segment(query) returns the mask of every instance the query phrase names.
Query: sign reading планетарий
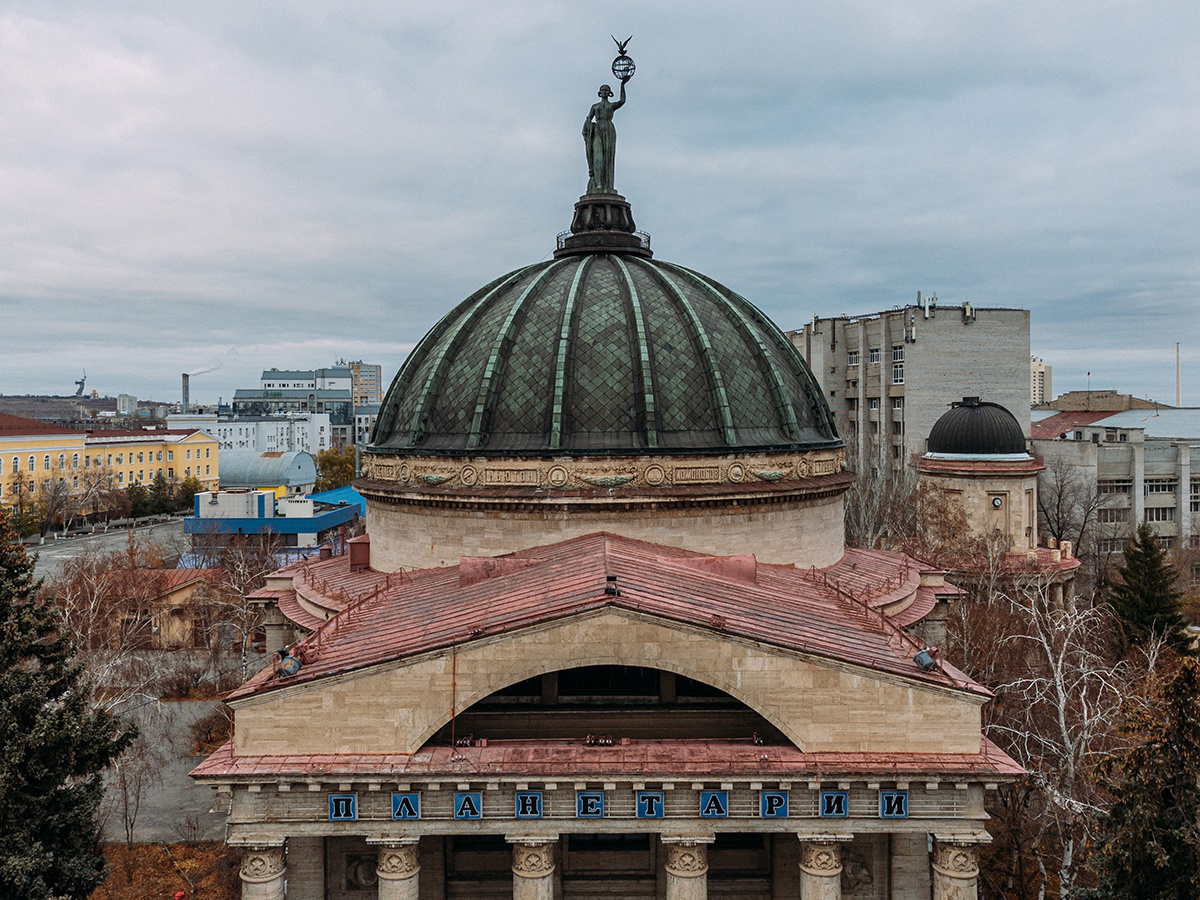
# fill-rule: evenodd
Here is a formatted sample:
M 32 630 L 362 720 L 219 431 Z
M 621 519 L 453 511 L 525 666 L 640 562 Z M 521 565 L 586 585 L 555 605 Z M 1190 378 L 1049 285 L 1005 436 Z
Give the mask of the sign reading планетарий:
M 448 808 L 443 801 L 435 812 L 424 809 L 421 791 L 392 792 L 391 797 L 391 820 L 472 820 L 493 819 L 536 820 L 546 818 L 604 819 L 609 818 L 658 819 L 690 815 L 702 819 L 752 818 L 769 819 L 806 818 L 847 818 L 852 815 L 894 819 L 909 818 L 909 791 L 899 789 L 852 793 L 848 790 L 807 791 L 799 798 L 790 790 L 764 790 L 740 793 L 732 801 L 729 790 L 702 790 L 691 792 L 687 809 L 681 806 L 682 797 L 669 797 L 665 790 L 612 791 L 598 790 L 575 790 L 573 813 L 562 805 L 562 792 L 519 790 L 498 795 L 480 790 L 453 791 Z M 328 794 L 328 821 L 359 821 L 359 803 L 356 791 Z M 551 810 L 551 796 L 557 802 Z

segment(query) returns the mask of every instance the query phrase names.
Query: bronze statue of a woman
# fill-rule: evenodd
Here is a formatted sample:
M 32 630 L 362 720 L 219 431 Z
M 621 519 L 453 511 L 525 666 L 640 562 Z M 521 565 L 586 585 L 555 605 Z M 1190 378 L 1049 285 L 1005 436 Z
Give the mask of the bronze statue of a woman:
M 616 132 L 612 114 L 626 102 L 626 78 L 621 78 L 620 99 L 615 103 L 610 101 L 613 91 L 609 85 L 601 85 L 598 94 L 600 100 L 592 106 L 584 123 L 582 132 L 587 156 L 589 177 L 587 193 L 615 193 L 614 182 Z

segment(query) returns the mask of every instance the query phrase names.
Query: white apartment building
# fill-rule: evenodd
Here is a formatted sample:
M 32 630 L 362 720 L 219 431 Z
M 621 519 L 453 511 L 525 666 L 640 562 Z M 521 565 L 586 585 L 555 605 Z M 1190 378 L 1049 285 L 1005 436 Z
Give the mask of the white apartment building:
M 1043 458 L 1047 466 L 1066 465 L 1077 471 L 1087 485 L 1094 485 L 1100 501 L 1097 517 L 1098 552 L 1119 552 L 1138 524 L 1148 522 L 1166 547 L 1200 545 L 1200 408 L 1134 409 L 1117 412 L 1034 411 L 1032 451 Z
M 1026 437 L 1030 434 L 1029 398 L 1030 311 L 1019 309 L 937 305 L 936 295 L 924 298 L 918 293 L 918 303 L 860 316 L 819 317 L 787 335 L 806 360 L 825 393 L 843 439 L 862 457 L 872 450 L 880 457 L 905 462 L 912 453 L 925 453 L 925 441 L 934 423 L 957 401 L 972 395 L 1005 407 L 1015 415 Z
M 1030 406 L 1036 406 L 1046 403 L 1048 398 L 1053 398 L 1052 385 L 1052 366 L 1046 365 L 1041 358 L 1030 357 Z
M 333 446 L 333 436 L 329 413 L 297 413 L 293 414 L 260 417 L 220 416 L 213 414 L 170 415 L 167 420 L 171 428 L 196 428 L 204 431 L 216 439 L 221 450 L 241 450 L 259 453 L 303 451 L 314 455 Z

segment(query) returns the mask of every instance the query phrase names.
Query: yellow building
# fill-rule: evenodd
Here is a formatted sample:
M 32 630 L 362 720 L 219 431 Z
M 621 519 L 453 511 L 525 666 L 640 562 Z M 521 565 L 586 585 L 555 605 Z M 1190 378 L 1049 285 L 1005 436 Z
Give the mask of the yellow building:
M 69 519 L 75 514 L 97 511 L 106 492 L 123 490 L 135 484 L 150 485 L 160 473 L 170 482 L 180 482 L 192 476 L 199 480 L 201 490 L 216 490 L 219 486 L 218 441 L 206 433 L 197 430 L 115 431 L 82 432 L 12 415 L 0 414 L 0 506 L 18 509 L 19 513 L 33 512 L 50 522 Z
M 138 483 L 148 485 L 160 474 L 170 481 L 181 481 L 190 477 L 198 478 L 202 490 L 214 490 L 219 486 L 218 463 L 218 441 L 203 431 L 184 429 L 180 430 L 161 430 L 95 431 L 87 433 L 85 467 L 105 469 L 111 474 L 113 486 L 119 489 Z
M 76 487 L 86 458 L 85 433 L 13 415 L 0 414 L 0 506 L 24 508 L 28 504 L 34 503 L 50 484 L 62 480 Z

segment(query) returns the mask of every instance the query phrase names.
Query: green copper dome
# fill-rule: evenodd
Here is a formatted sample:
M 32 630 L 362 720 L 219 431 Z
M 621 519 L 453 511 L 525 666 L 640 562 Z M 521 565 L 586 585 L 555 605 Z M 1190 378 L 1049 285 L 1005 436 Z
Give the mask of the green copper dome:
M 463 455 L 554 455 L 727 453 L 738 450 L 810 449 L 841 446 L 826 401 L 802 358 L 776 326 L 748 301 L 711 279 L 679 266 L 620 251 L 579 253 L 519 269 L 482 288 L 442 319 L 420 342 L 396 376 L 383 403 L 372 442 L 375 453 Z

